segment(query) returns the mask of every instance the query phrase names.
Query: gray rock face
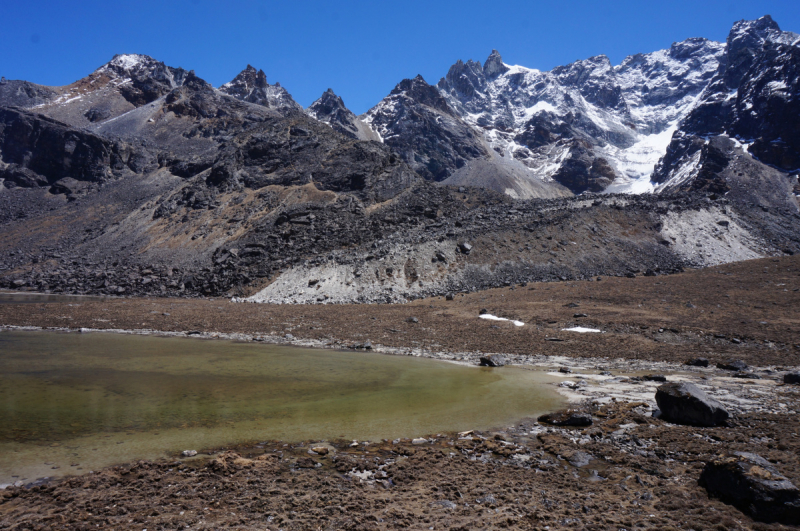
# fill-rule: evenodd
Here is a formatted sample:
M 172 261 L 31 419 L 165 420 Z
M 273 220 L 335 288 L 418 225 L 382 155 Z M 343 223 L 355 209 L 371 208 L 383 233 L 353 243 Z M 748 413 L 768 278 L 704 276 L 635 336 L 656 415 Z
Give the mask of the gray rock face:
M 774 467 L 770 462 L 755 454 L 736 451 L 733 455 L 719 458 L 707 463 L 699 479 L 699 484 L 707 490 L 709 495 L 735 506 L 758 521 L 782 523 L 788 525 L 800 525 L 800 490 Z
M 437 90 L 426 82 L 420 75 L 415 78 L 402 80 L 382 102 L 368 111 L 362 118 L 382 138 L 384 143 L 398 153 L 413 169 L 427 180 L 440 181 L 445 179 L 472 159 L 487 158 L 489 154 L 478 133 L 459 117 Z
M 693 384 L 689 383 L 679 383 L 675 382 L 662 385 L 658 388 L 655 397 L 664 419 L 677 424 L 682 424 L 707 427 L 720 425 L 728 419 L 729 414 L 719 402 L 707 396 L 703 391 Z
M 55 91 L 49 87 L 39 85 L 26 81 L 12 80 L 8 80 L 0 84 L 0 106 L 8 107 L 12 106 L 24 108 L 42 104 L 52 99 L 55 95 Z
M 302 108 L 280 84 L 270 85 L 267 81 L 267 77 L 263 70 L 257 70 L 250 64 L 231 81 L 221 86 L 219 90 L 223 93 L 245 102 L 252 103 L 276 110 L 283 113 L 295 111 L 302 111 Z

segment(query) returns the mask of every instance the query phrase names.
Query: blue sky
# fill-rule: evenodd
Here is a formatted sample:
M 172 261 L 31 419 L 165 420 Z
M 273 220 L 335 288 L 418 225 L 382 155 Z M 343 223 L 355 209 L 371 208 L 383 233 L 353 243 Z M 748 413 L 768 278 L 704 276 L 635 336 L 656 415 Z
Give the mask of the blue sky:
M 505 62 L 544 70 L 594 55 L 607 54 L 615 65 L 627 55 L 669 47 L 672 42 L 698 36 L 724 41 L 733 21 L 771 14 L 784 30 L 800 32 L 800 10 L 797 0 L 778 1 L 704 0 L 657 2 L 539 1 L 360 1 L 139 0 L 131 2 L 81 0 L 77 2 L 29 0 L 0 0 L 0 75 L 47 85 L 66 85 L 86 75 L 118 53 L 144 53 L 171 65 L 193 70 L 216 87 L 232 78 L 249 63 L 265 70 L 270 83 L 280 82 L 305 107 L 331 86 L 357 114 L 365 111 L 388 93 L 401 79 L 421 74 L 429 83 L 436 83 L 457 59 L 483 61 L 494 47 L 500 51 Z

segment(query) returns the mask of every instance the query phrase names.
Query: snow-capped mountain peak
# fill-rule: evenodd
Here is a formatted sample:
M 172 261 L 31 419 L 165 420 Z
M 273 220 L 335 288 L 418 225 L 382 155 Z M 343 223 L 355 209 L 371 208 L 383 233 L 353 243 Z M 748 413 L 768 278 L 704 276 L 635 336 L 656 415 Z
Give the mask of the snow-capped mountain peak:
M 181 68 L 173 68 L 149 56 L 141 54 L 117 54 L 107 63 L 96 70 L 94 74 L 104 75 L 118 79 L 123 82 L 127 80 L 136 80 L 141 82 L 150 79 L 163 83 L 169 87 L 174 88 L 182 85 L 188 72 Z

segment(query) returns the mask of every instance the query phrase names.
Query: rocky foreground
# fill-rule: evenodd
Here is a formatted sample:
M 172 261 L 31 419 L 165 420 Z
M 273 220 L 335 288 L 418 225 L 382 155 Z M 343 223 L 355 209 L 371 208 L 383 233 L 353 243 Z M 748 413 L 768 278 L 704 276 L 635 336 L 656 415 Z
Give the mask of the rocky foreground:
M 486 432 L 465 432 L 391 441 L 265 441 L 228 449 L 200 449 L 199 455 L 156 463 L 140 462 L 49 483 L 7 488 L 0 499 L 0 527 L 11 529 L 175 529 L 401 529 L 565 529 L 783 529 L 798 525 L 800 375 L 800 257 L 743 262 L 668 276 L 520 285 L 453 297 L 422 300 L 403 305 L 270 306 L 209 299 L 113 299 L 57 304 L 0 305 L 0 322 L 7 326 L 159 333 L 374 350 L 386 353 L 435 357 L 476 364 L 490 357 L 499 367 L 511 363 L 560 375 L 559 391 L 572 401 L 572 410 Z M 526 323 L 479 319 L 480 311 Z M 563 330 L 577 325 L 602 331 L 582 334 Z

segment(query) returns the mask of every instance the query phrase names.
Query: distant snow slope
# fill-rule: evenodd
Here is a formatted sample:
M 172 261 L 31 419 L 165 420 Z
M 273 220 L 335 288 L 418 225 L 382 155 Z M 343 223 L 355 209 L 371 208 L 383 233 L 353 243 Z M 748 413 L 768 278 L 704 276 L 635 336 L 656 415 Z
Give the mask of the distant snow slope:
M 438 84 L 440 92 L 465 121 L 482 131 L 493 150 L 521 161 L 542 181 L 557 180 L 576 193 L 587 190 L 632 193 L 653 192 L 650 176 L 657 162 L 664 154 L 672 135 L 717 71 L 725 45 L 703 39 L 689 39 L 664 50 L 628 57 L 616 67 L 603 55 L 579 61 L 546 72 L 503 63 L 499 53 L 494 50 L 483 66 L 476 61 L 457 62 Z

